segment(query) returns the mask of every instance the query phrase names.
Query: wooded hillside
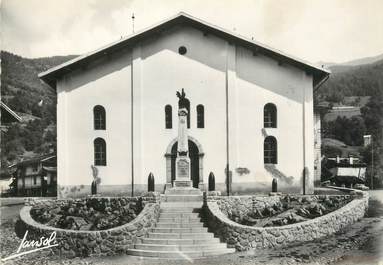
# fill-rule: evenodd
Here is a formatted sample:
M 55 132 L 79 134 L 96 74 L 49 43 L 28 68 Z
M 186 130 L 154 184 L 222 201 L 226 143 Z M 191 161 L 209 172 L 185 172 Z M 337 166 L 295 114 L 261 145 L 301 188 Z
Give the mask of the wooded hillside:
M 2 152 L 1 157 L 2 162 L 8 162 L 1 165 L 9 164 L 26 157 L 47 152 L 49 148 L 54 147 L 56 143 L 56 94 L 54 90 L 44 83 L 38 77 L 38 73 L 42 72 L 52 67 L 62 63 L 75 57 L 76 56 L 58 56 L 46 58 L 28 59 L 3 51 L 1 53 L 1 100 L 8 106 L 22 117 L 24 121 L 11 125 L 6 134 L 2 134 L 1 147 Z

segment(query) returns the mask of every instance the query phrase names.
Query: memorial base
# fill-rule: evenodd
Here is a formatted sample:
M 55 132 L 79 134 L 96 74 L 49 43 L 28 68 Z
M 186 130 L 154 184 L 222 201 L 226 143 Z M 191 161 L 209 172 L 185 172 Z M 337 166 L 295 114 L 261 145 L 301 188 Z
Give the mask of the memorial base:
M 166 183 L 165 186 L 165 190 L 168 190 L 172 188 L 173 187 L 172 183 Z
M 176 179 L 175 181 L 174 179 L 174 187 L 177 187 L 188 188 L 192 187 L 192 181 L 190 180 L 185 179 L 185 180 L 180 179 Z

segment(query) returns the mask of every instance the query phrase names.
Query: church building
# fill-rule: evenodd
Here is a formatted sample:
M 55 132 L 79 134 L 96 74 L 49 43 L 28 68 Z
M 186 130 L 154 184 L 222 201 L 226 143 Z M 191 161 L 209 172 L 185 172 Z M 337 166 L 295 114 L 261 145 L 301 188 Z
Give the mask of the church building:
M 177 92 L 184 91 L 184 105 L 187 110 L 187 132 L 190 163 L 190 176 L 193 187 L 207 191 L 209 174 L 214 173 L 216 189 L 226 194 L 228 186 L 231 194 L 251 192 L 269 193 L 274 179 L 278 181 L 278 191 L 309 194 L 314 192 L 314 129 L 313 92 L 328 79 L 329 71 L 184 13 L 180 13 L 151 27 L 41 73 L 39 77 L 57 91 L 57 193 L 60 198 L 90 195 L 92 183 L 97 179 L 97 193 L 108 195 L 137 195 L 147 190 L 149 173 L 154 174 L 155 190 L 161 192 L 172 186 L 176 172 L 178 124 L 178 101 Z

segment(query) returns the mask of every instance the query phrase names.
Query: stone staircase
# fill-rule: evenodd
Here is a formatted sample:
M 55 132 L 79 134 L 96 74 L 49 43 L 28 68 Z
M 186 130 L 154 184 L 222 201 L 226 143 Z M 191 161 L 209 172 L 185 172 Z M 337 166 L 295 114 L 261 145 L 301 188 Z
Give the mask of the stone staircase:
M 208 232 L 208 228 L 203 226 L 199 214 L 201 210 L 203 200 L 201 191 L 193 188 L 173 188 L 166 191 L 162 199 L 159 219 L 156 225 L 148 235 L 139 242 L 134 245 L 134 249 L 129 249 L 127 254 L 136 256 L 160 258 L 173 259 L 194 259 L 236 252 L 235 249 L 228 249 L 225 243 L 220 243 L 219 239 L 214 237 L 214 234 Z

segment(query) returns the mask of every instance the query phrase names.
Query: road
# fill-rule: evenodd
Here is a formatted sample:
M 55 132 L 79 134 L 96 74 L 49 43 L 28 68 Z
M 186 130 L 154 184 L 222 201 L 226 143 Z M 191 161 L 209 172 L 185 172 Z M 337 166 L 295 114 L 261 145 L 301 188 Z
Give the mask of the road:
M 334 264 L 339 265 L 364 265 L 362 264 L 370 265 L 374 264 L 381 265 L 383 264 L 383 190 L 374 190 L 369 192 L 370 198 L 369 205 L 369 209 L 367 213 L 367 217 L 361 222 L 370 222 L 370 224 L 365 226 L 365 228 L 361 237 L 365 237 L 366 239 L 357 249 L 353 249 L 350 251 L 346 252 L 344 256 Z
M 0 225 L 1 225 L 6 222 L 8 222 L 12 220 L 17 218 L 20 210 L 23 206 L 24 204 L 24 198 L 1 198 L 0 201 L 1 204 L 0 209 Z

